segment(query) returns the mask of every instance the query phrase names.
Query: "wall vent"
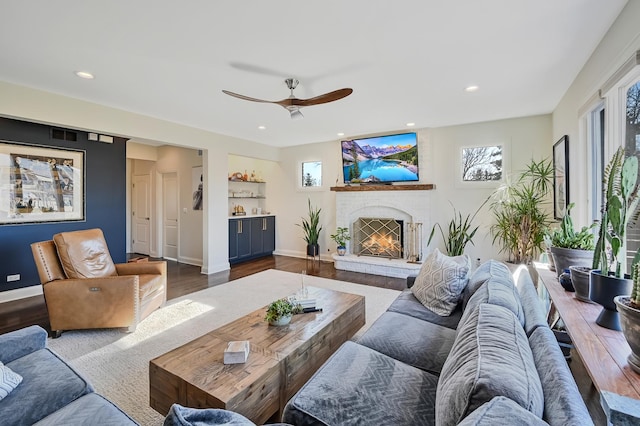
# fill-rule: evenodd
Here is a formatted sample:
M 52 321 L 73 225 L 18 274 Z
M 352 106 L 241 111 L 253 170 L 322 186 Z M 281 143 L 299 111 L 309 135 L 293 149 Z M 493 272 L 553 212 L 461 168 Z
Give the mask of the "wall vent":
M 51 139 L 63 140 L 70 141 L 77 141 L 77 132 L 61 129 L 57 129 L 53 128 L 52 130 L 51 128 Z

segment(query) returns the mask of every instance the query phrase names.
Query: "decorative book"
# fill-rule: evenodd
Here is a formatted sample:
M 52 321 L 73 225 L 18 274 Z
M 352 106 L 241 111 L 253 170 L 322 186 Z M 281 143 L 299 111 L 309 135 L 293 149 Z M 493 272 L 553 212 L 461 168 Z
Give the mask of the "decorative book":
M 244 363 L 247 361 L 250 349 L 249 341 L 230 341 L 224 353 L 224 364 L 235 364 Z

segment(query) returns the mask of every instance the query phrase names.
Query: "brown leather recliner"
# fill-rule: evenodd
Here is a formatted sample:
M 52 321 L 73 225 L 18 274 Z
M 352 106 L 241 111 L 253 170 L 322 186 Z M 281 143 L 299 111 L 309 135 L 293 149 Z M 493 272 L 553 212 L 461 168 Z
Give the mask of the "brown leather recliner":
M 52 334 L 56 338 L 63 330 L 125 327 L 129 333 L 134 331 L 138 323 L 156 309 L 166 303 L 166 262 L 160 261 L 118 264 L 113 263 L 103 234 L 100 229 L 65 232 L 54 235 L 53 240 L 30 244 L 42 285 L 49 316 Z

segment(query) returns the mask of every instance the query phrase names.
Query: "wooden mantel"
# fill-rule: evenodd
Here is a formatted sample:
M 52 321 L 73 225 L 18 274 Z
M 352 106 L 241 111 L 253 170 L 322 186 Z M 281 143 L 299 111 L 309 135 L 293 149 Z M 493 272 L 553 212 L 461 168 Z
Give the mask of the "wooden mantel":
M 366 184 L 368 185 L 344 186 L 340 186 L 330 187 L 331 191 L 339 192 L 360 191 L 396 191 L 400 190 L 404 191 L 409 190 L 431 190 L 435 189 L 435 184 L 415 184 L 393 185 L 384 185 Z

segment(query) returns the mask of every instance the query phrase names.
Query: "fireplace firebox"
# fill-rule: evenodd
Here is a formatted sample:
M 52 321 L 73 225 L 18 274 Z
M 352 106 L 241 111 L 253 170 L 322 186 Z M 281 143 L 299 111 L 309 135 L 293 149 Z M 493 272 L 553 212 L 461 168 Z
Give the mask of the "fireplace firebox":
M 355 249 L 355 254 L 365 256 L 383 257 L 393 259 L 399 259 L 403 258 L 404 233 L 403 232 L 403 221 L 391 218 L 367 218 L 361 217 L 354 223 Z

